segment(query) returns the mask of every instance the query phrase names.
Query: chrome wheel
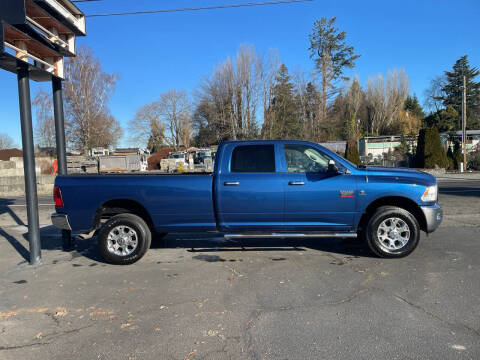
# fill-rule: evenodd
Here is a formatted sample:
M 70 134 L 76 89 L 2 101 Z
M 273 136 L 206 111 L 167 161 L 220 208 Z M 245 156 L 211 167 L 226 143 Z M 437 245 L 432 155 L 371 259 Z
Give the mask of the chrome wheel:
M 134 252 L 137 247 L 138 243 L 138 238 L 137 233 L 132 227 L 121 225 L 114 228 L 108 233 L 107 240 L 107 248 L 110 253 L 120 256 L 125 256 L 129 255 Z
M 396 217 L 392 217 L 386 219 L 381 222 L 378 228 L 377 232 L 377 236 L 380 247 L 384 249 L 385 251 L 390 252 L 393 250 L 398 250 L 404 247 L 408 242 L 410 238 L 410 229 L 406 222 L 400 218 Z

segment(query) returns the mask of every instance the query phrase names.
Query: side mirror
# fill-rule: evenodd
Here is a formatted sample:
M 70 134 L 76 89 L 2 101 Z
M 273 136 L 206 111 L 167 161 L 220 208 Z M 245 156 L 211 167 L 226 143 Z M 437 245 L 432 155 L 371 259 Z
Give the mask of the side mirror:
M 328 164 L 328 168 L 327 172 L 331 174 L 337 174 L 338 172 L 338 168 L 337 168 L 333 159 L 330 159 Z

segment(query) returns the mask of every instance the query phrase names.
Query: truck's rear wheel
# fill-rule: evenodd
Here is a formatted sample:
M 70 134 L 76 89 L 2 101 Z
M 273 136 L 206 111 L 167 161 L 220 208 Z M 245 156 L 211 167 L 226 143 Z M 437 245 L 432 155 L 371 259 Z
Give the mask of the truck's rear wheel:
M 389 206 L 385 206 L 377 209 L 369 220 L 364 234 L 368 245 L 373 252 L 380 257 L 389 258 L 398 258 L 406 256 L 412 252 L 418 244 L 420 237 L 420 227 L 416 218 L 408 211 L 402 208 Z
M 109 219 L 102 227 L 98 236 L 98 242 L 99 250 L 103 257 L 110 263 L 124 265 L 133 263 L 141 259 L 150 247 L 151 243 L 151 233 L 149 228 L 143 219 L 136 215 L 132 214 L 120 214 Z

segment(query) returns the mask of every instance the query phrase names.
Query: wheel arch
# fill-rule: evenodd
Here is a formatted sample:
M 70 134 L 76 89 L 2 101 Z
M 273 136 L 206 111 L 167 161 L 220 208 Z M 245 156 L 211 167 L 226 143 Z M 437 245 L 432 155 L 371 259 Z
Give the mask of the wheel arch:
M 93 229 L 97 228 L 101 224 L 102 219 L 108 219 L 116 215 L 125 213 L 129 213 L 134 214 L 142 218 L 147 224 L 152 231 L 154 227 L 153 221 L 148 211 L 143 205 L 138 202 L 134 200 L 128 199 L 112 199 L 102 204 L 97 210 L 94 217 L 93 224 Z
M 371 202 L 365 209 L 362 215 L 358 224 L 358 228 L 361 230 L 365 227 L 368 220 L 379 207 L 386 206 L 392 206 L 401 208 L 406 210 L 410 212 L 417 220 L 419 224 L 422 231 L 426 231 L 427 227 L 426 219 L 420 207 L 417 203 L 410 199 L 406 197 L 398 196 L 385 196 L 377 199 Z

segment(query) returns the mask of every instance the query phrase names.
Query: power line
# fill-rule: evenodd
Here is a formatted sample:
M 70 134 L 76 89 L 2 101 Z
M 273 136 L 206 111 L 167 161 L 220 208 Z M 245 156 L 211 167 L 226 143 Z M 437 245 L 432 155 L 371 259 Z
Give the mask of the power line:
M 215 6 L 195 7 L 186 8 L 168 9 L 149 10 L 143 11 L 122 12 L 116 13 L 94 14 L 86 15 L 86 17 L 107 17 L 112 16 L 135 15 L 163 13 L 181 12 L 192 11 L 211 10 L 233 8 L 251 7 L 260 6 L 280 5 L 285 4 L 297 3 L 312 2 L 316 0 L 275 0 L 277 1 L 253 2 L 237 4 L 219 5 Z M 77 0 L 74 2 L 80 2 L 99 1 L 101 0 Z

